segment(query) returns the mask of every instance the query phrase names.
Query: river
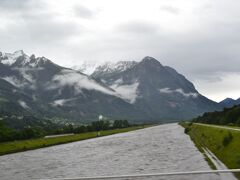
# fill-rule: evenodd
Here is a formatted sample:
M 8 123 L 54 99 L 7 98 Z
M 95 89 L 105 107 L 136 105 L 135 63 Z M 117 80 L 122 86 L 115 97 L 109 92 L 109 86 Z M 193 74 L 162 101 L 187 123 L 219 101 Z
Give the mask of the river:
M 56 178 L 92 176 L 115 175 L 154 173 L 182 171 L 211 170 L 204 158 L 204 157 L 196 148 L 188 136 L 184 134 L 184 129 L 180 126 L 176 124 L 166 124 L 135 131 L 87 140 L 49 147 L 47 148 L 0 156 L 0 180 L 17 179 L 33 179 Z M 219 175 L 213 174 L 209 175 L 199 175 L 167 177 L 161 179 L 199 179 L 208 180 L 221 179 Z

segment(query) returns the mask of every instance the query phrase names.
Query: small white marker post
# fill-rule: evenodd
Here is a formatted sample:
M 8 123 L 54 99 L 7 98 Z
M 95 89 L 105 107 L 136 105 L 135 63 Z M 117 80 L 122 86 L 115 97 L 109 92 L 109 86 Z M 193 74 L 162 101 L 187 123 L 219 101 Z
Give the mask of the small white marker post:
M 103 116 L 101 115 L 99 115 L 99 119 L 98 117 L 99 122 L 103 119 Z M 100 135 L 100 129 L 97 133 L 98 138 Z M 99 123 L 99 124 L 100 124 L 101 123 Z

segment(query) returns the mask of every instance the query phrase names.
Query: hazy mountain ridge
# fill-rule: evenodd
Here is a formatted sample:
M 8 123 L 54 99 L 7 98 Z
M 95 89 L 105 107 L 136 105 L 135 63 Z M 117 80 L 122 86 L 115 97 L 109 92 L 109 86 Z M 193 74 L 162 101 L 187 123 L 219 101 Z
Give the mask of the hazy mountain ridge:
M 224 107 L 225 107 L 229 108 L 234 106 L 235 105 L 240 105 L 240 98 L 236 99 L 236 100 L 231 98 L 227 98 L 218 103 L 220 104 Z
M 48 117 L 58 117 L 75 120 L 93 120 L 97 118 L 99 114 L 112 118 L 126 118 L 131 120 L 140 121 L 148 120 L 153 121 L 167 121 L 193 117 L 204 112 L 218 109 L 219 105 L 198 93 L 193 84 L 171 67 L 164 66 L 158 61 L 151 57 L 145 57 L 141 62 L 129 61 L 122 61 L 115 63 L 107 63 L 95 68 L 95 71 L 90 76 L 73 69 L 62 67 L 43 57 L 28 56 L 22 51 L 18 51 L 14 53 L 0 53 L 0 84 L 7 84 L 10 88 L 7 95 L 0 87 L 1 97 L 7 99 L 11 96 L 14 97 L 18 92 L 18 97 L 14 104 L 24 111 Z M 2 104 L 3 108 L 7 103 L 6 102 Z

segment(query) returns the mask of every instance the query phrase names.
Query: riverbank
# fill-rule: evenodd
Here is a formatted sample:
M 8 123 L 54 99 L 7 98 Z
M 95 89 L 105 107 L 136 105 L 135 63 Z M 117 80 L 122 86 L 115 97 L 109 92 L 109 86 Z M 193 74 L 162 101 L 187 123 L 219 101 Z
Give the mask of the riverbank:
M 92 138 L 97 138 L 97 132 L 90 132 L 86 133 L 76 134 L 73 135 L 57 137 L 49 138 L 44 138 L 25 140 L 8 142 L 0 143 L 0 155 L 2 155 L 19 152 L 30 150 L 47 147 L 62 144 L 78 141 L 84 140 Z M 141 126 L 136 126 L 127 128 L 110 130 L 100 131 L 101 137 L 115 134 L 127 132 L 145 128 L 152 126 L 150 125 L 143 125 Z
M 219 126 L 200 124 L 185 123 L 181 123 L 181 124 L 185 129 L 185 131 L 191 138 L 200 151 L 203 152 L 205 148 L 209 149 L 214 155 L 230 169 L 235 169 L 240 168 L 240 153 L 239 149 L 240 145 L 240 131 L 236 131 L 234 127 Z M 239 180 L 240 178 L 240 174 L 236 174 Z

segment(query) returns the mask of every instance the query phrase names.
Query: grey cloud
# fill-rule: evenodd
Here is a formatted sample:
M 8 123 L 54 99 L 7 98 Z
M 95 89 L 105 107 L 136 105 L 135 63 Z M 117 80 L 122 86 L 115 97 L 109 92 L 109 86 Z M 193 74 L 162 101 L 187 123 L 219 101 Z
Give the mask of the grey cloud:
M 55 42 L 61 41 L 73 36 L 77 33 L 81 33 L 82 30 L 77 27 L 74 23 L 68 22 L 61 22 L 50 20 L 52 21 L 37 21 L 39 22 L 33 21 L 28 23 L 26 27 L 26 28 L 30 28 L 31 30 L 29 33 L 30 35 L 33 39 L 33 41 L 39 41 L 43 42 L 48 43 L 52 41 L 57 41 Z
M 225 25 L 215 25 L 215 27 L 210 28 L 202 29 L 202 32 L 193 32 L 190 34 L 185 34 L 178 37 L 174 36 L 165 43 L 165 47 L 164 56 L 168 58 L 168 61 L 170 61 L 180 68 L 181 70 L 193 75 L 194 74 L 198 76 L 198 74 L 211 75 L 218 74 L 222 72 L 240 72 L 240 67 L 235 65 L 239 63 L 240 52 L 237 49 L 239 48 L 240 42 L 239 36 L 236 34 L 238 27 L 235 25 L 228 26 L 221 29 L 221 26 Z
M 160 7 L 160 11 L 163 11 L 174 14 L 179 14 L 180 13 L 180 9 L 177 8 L 172 6 L 166 5 Z
M 30 12 L 34 11 L 38 9 L 43 9 L 47 7 L 46 3 L 45 3 L 41 0 L 8 0 L 0 0 L 0 13 L 11 12 L 13 14 L 29 12 L 30 10 Z
M 0 9 L 2 10 L 6 9 L 4 10 L 17 10 L 24 9 L 28 6 L 29 0 L 23 0 L 25 1 L 17 0 L 0 0 Z
M 75 5 L 74 10 L 75 14 L 79 17 L 89 19 L 89 18 L 93 18 L 96 14 L 96 12 L 91 10 L 88 8 L 84 6 L 80 5 L 76 6 Z
M 55 75 L 52 80 L 51 86 L 48 86 L 49 89 L 56 89 L 66 86 L 73 86 L 76 94 L 78 94 L 82 92 L 82 89 L 94 90 L 99 91 L 106 94 L 112 95 L 116 95 L 116 93 L 96 83 L 94 80 L 90 79 L 86 76 L 71 70 L 62 70 L 59 74 Z
M 156 33 L 158 31 L 158 27 L 157 25 L 146 22 L 140 21 L 131 21 L 133 22 L 129 22 L 121 24 L 116 27 L 116 30 L 119 32 L 130 33 L 143 34 Z
M 0 46 L 5 46 L 13 44 L 18 45 L 21 50 L 26 46 L 32 46 L 36 45 L 41 49 L 42 45 L 47 46 L 55 44 L 55 45 L 68 39 L 72 37 L 77 34 L 79 35 L 85 31 L 85 28 L 70 21 L 61 21 L 56 18 L 56 14 L 43 9 L 39 9 L 38 11 L 24 11 L 19 14 L 15 15 L 11 15 L 10 17 L 6 17 L 6 19 L 9 19 L 9 22 L 15 22 L 13 23 L 8 23 L 4 28 L 0 29 L 0 40 L 1 38 Z
M 70 22 L 60 22 L 52 20 L 45 21 L 42 19 L 43 20 L 35 21 L 30 21 L 17 24 L 13 24 L 9 25 L 6 29 L 0 31 L 1 42 L 0 45 L 3 45 L 4 43 L 15 42 L 25 44 L 29 43 L 29 45 L 37 44 L 39 46 L 42 44 L 48 45 L 50 44 L 54 44 L 65 40 L 73 36 L 77 33 L 79 33 L 82 31 L 74 24 Z M 3 34 L 8 34 L 7 36 Z
M 198 93 L 188 92 L 189 93 L 184 92 L 184 90 L 180 88 L 181 89 L 175 89 L 173 90 L 167 87 L 165 88 L 159 89 L 159 92 L 162 93 L 169 94 L 173 94 L 177 93 L 182 95 L 183 96 L 187 98 L 191 97 L 195 98 L 198 97 L 199 94 Z
M 44 46 L 56 46 L 66 42 L 70 38 L 76 35 L 80 35 L 85 32 L 86 32 L 86 28 L 74 22 L 65 20 L 59 19 L 59 15 L 55 12 L 50 10 L 48 4 L 41 0 L 37 1 L 33 0 L 26 0 L 22 1 L 18 0 L 0 0 L 0 4 L 1 8 L 7 10 L 12 9 L 10 10 L 17 9 L 11 13 L 0 12 L 0 17 L 2 16 L 8 22 L 4 28 L 0 28 L 0 40 L 1 38 L 0 46 L 11 46 L 12 43 L 19 47 L 19 49 L 24 49 L 25 46 L 38 47 L 39 50 Z
M 139 60 L 146 55 L 150 55 L 156 58 L 166 65 L 172 66 L 192 80 L 199 79 L 199 78 L 204 79 L 208 78 L 210 82 L 217 81 L 221 81 L 221 78 L 216 78 L 225 73 L 240 72 L 239 60 L 240 54 L 238 50 L 240 45 L 240 37 L 237 32 L 239 28 L 235 23 L 222 23 L 218 22 L 216 23 L 208 24 L 202 27 L 202 29 L 185 33 L 176 33 L 159 31 L 156 34 L 152 33 L 148 36 L 125 37 L 125 44 L 125 52 L 123 53 L 127 54 L 129 49 L 134 52 L 134 54 L 130 52 L 130 56 L 136 60 Z M 118 42 L 122 42 L 120 38 Z

